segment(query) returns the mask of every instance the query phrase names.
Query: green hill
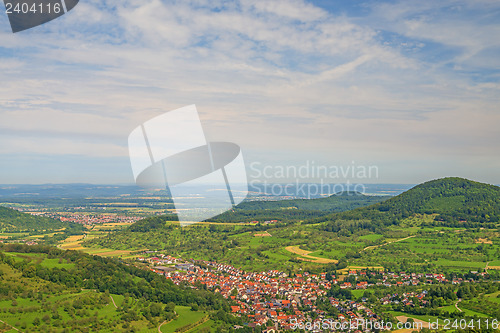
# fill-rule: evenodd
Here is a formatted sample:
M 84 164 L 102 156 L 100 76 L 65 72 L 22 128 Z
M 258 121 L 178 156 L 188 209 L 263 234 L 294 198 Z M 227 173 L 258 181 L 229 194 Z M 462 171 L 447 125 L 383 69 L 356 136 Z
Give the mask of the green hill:
M 13 327 L 26 332 L 157 332 L 159 324 L 178 317 L 179 321 L 186 320 L 180 310 L 188 309 L 192 317 L 200 317 L 228 312 L 229 308 L 228 303 L 222 296 L 203 289 L 193 289 L 188 286 L 176 286 L 170 281 L 148 269 L 143 269 L 121 263 L 115 259 L 111 259 L 94 256 L 75 251 L 65 251 L 45 246 L 29 246 L 18 244 L 0 244 L 0 307 L 2 314 L 1 332 L 8 332 Z M 230 323 L 220 322 L 216 324 L 228 327 Z M 241 324 L 238 319 L 232 324 Z M 195 304 L 196 310 L 189 310 Z
M 341 212 L 346 211 L 380 202 L 387 199 L 387 197 L 381 196 L 369 196 L 354 192 L 345 192 L 332 195 L 328 197 L 315 199 L 301 199 L 270 201 L 249 201 L 241 203 L 232 210 L 210 219 L 208 221 L 217 222 L 250 222 L 255 220 L 261 222 L 268 220 L 291 221 L 303 220 L 326 215 L 333 212 Z
M 324 211 L 328 212 L 343 211 L 352 209 L 386 200 L 388 197 L 378 196 L 367 196 L 357 192 L 342 192 L 324 198 L 312 199 L 300 199 L 271 201 L 252 201 L 244 202 L 237 206 L 237 210 L 258 210 L 290 209 L 311 210 Z
M 405 219 L 420 214 L 434 215 L 434 220 L 444 225 L 458 227 L 481 227 L 494 228 L 500 217 L 500 187 L 459 178 L 443 178 L 418 185 L 404 193 L 380 203 L 346 212 L 325 216 L 322 220 L 335 222 L 346 221 L 357 221 L 369 228 L 399 224 Z
M 250 222 L 255 221 L 263 222 L 267 220 L 275 220 L 288 222 L 309 219 L 315 217 L 321 217 L 333 212 L 341 212 L 351 210 L 359 207 L 363 207 L 386 200 L 388 197 L 378 196 L 368 196 L 354 192 L 345 192 L 318 199 L 302 199 L 271 201 L 249 201 L 241 203 L 233 209 L 217 216 L 206 220 L 211 222 L 228 223 Z M 134 232 L 144 232 L 162 228 L 166 221 L 177 221 L 176 215 L 169 214 L 169 215 L 150 217 L 139 221 L 130 226 L 128 229 Z
M 80 235 L 84 233 L 85 229 L 83 225 L 71 222 L 63 222 L 59 220 L 40 216 L 35 216 L 12 209 L 4 207 L 0 207 L 0 235 L 8 241 L 31 240 L 35 240 L 39 243 L 50 244 L 55 244 L 71 235 Z
M 37 233 L 39 234 L 48 233 L 63 229 L 74 229 L 74 231 L 82 231 L 83 227 L 75 223 L 62 222 L 62 221 L 46 217 L 36 216 L 20 212 L 16 210 L 4 207 L 0 207 L 0 233 Z
M 137 250 L 145 248 L 164 251 L 174 256 L 223 262 L 252 271 L 275 269 L 287 270 L 312 269 L 324 270 L 321 263 L 301 260 L 297 253 L 287 248 L 292 247 L 312 252 L 309 256 L 344 261 L 355 266 L 389 266 L 393 269 L 438 272 L 444 269 L 476 269 L 496 260 L 500 254 L 500 246 L 497 235 L 500 193 L 498 187 L 457 178 L 446 178 L 421 184 L 398 196 L 379 203 L 345 212 L 334 213 L 316 210 L 324 216 L 307 216 L 308 211 L 301 208 L 293 209 L 290 204 L 303 204 L 299 201 L 279 202 L 271 203 L 272 210 L 261 209 L 261 214 L 277 214 L 281 212 L 294 212 L 306 214 L 302 221 L 285 218 L 278 223 L 248 225 L 239 223 L 219 225 L 195 224 L 182 228 L 178 224 L 165 222 L 174 216 L 151 217 L 138 222 L 126 229 L 110 233 L 104 237 L 87 240 L 83 245 L 87 247 L 99 247 L 120 250 Z M 239 208 L 229 213 L 234 214 L 234 222 L 245 220 L 244 214 L 258 210 Z M 261 203 L 247 203 L 246 208 L 255 208 Z M 333 197 L 319 200 L 335 202 L 338 198 Z M 273 205 L 282 205 L 280 209 L 274 209 Z

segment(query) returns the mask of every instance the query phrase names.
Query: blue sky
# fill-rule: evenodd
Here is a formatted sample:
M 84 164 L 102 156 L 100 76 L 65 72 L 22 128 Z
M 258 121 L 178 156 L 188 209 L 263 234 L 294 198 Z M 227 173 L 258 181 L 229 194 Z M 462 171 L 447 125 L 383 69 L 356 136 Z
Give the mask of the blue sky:
M 461 1 L 384 1 L 276 0 L 220 1 L 196 0 L 169 1 L 119 0 L 83 0 L 70 13 L 47 24 L 16 34 L 11 34 L 6 15 L 0 16 L 0 65 L 3 88 L 0 95 L 0 183 L 133 183 L 133 178 L 128 156 L 127 135 L 141 123 L 165 112 L 196 103 L 209 140 L 235 142 L 241 146 L 247 163 L 276 166 L 301 165 L 308 161 L 327 166 L 379 166 L 379 177 L 362 181 L 370 183 L 416 183 L 447 176 L 458 176 L 491 183 L 500 184 L 499 125 L 500 117 L 500 2 L 491 0 Z

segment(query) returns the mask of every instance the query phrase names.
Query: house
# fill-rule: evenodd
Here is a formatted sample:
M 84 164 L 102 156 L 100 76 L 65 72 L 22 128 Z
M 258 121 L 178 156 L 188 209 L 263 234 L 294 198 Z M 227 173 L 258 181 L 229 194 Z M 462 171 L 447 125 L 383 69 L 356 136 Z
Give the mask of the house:
M 176 264 L 175 267 L 177 269 L 187 271 L 194 271 L 196 270 L 194 265 L 189 263 L 184 263 L 182 264 Z

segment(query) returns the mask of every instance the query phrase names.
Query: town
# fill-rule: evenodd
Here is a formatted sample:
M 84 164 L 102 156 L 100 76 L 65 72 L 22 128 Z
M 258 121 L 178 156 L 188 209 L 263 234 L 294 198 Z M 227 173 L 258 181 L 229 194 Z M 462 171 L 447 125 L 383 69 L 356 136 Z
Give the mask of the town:
M 263 272 L 246 272 L 232 266 L 211 261 L 185 260 L 153 251 L 147 251 L 136 260 L 147 264 L 148 268 L 158 274 L 163 275 L 177 285 L 188 283 L 194 288 L 204 288 L 220 294 L 231 302 L 231 311 L 233 315 L 241 317 L 249 327 L 274 327 L 274 330 L 291 330 L 309 325 L 309 331 L 321 332 L 326 323 L 338 325 L 343 328 L 352 327 L 352 323 L 361 323 L 368 327 L 386 327 L 388 320 L 370 307 L 370 297 L 374 297 L 369 292 L 358 298 L 348 299 L 344 297 L 336 297 L 331 293 L 334 289 L 344 291 L 344 295 L 353 290 L 365 290 L 369 288 L 382 287 L 422 286 L 448 284 L 457 285 L 464 283 L 477 281 L 486 276 L 487 272 L 470 272 L 475 278 L 468 279 L 460 278 L 447 279 L 443 274 L 424 274 L 361 270 L 349 270 L 348 274 L 336 276 L 328 273 L 312 274 L 304 272 L 290 276 L 283 272 L 275 270 Z M 426 306 L 430 302 L 426 299 L 428 292 L 425 288 L 421 291 L 390 293 L 379 299 L 381 304 L 400 304 L 406 306 Z M 353 328 L 352 331 L 362 332 Z

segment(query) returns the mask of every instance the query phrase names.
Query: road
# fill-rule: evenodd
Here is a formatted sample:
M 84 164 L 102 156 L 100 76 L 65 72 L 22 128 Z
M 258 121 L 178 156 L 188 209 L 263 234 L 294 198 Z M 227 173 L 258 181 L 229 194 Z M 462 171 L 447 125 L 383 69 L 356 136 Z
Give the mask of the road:
M 412 235 L 414 236 L 408 236 L 408 237 L 396 240 L 382 244 L 378 245 L 370 246 L 367 247 L 362 250 L 363 251 L 370 249 L 373 249 L 390 244 L 397 242 L 403 241 L 410 238 L 416 237 L 416 235 Z

